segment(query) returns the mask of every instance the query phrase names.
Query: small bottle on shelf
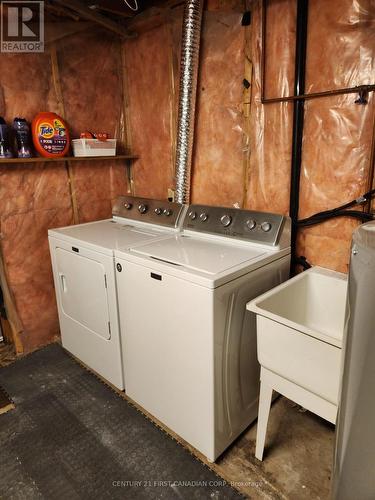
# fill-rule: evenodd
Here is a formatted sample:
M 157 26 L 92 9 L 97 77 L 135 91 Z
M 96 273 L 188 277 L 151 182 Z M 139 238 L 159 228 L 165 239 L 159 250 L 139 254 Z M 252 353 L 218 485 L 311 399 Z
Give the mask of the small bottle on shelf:
M 17 146 L 17 156 L 20 158 L 30 158 L 33 156 L 31 146 L 30 133 L 30 129 L 27 121 L 23 118 L 16 117 L 13 122 L 13 129 L 15 133 L 16 140 Z
M 0 117 L 0 158 L 12 158 L 13 154 L 10 147 L 9 135 L 9 131 L 8 126 L 5 121 L 3 117 Z

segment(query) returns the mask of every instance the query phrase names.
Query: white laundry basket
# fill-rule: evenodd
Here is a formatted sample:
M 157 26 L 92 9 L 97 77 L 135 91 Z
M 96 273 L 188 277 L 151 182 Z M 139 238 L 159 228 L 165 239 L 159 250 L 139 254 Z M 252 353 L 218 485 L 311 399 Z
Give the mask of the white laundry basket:
M 72 140 L 73 155 L 76 157 L 86 157 L 109 156 L 116 156 L 116 139 L 108 139 L 103 141 L 96 139 L 90 139 L 83 138 Z
M 331 422 L 335 423 L 336 419 L 341 370 L 342 342 L 344 328 L 347 285 L 346 275 L 318 267 L 313 267 L 248 303 L 247 309 L 257 314 L 257 345 L 258 359 L 261 366 L 261 384 L 259 406 L 256 457 L 262 460 L 266 430 L 273 389 Z

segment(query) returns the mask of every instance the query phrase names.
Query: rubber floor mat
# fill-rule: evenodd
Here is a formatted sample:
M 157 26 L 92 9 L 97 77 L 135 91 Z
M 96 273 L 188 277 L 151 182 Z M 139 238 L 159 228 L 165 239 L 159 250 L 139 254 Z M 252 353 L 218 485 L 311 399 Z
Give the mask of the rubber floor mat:
M 229 499 L 244 498 L 219 477 L 145 417 L 126 401 L 77 363 L 56 343 L 29 355 L 0 370 L 0 382 L 15 403 L 15 409 L 0 416 L 0 498 L 33 499 L 123 499 Z

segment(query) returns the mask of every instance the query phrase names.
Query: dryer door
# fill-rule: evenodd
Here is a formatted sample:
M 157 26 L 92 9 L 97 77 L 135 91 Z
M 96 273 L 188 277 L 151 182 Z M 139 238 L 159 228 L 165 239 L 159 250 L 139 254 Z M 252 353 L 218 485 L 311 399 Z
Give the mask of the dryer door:
M 62 312 L 67 316 L 79 323 L 101 337 L 108 340 L 110 337 L 110 331 L 108 301 L 106 283 L 106 275 L 104 265 L 97 261 L 77 254 L 61 248 L 56 248 L 56 261 L 59 285 L 61 290 L 61 302 Z

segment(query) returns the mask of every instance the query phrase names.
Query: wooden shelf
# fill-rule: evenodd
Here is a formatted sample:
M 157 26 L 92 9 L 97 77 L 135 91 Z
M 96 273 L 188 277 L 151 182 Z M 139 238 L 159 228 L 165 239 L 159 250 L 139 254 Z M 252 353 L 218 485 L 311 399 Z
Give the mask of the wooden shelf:
M 60 162 L 83 161 L 97 161 L 110 160 L 114 161 L 121 160 L 133 160 L 138 159 L 138 156 L 132 155 L 118 155 L 114 156 L 108 156 L 86 157 L 80 157 L 68 156 L 57 158 L 36 157 L 28 158 L 0 158 L 0 164 L 12 164 L 35 163 Z

